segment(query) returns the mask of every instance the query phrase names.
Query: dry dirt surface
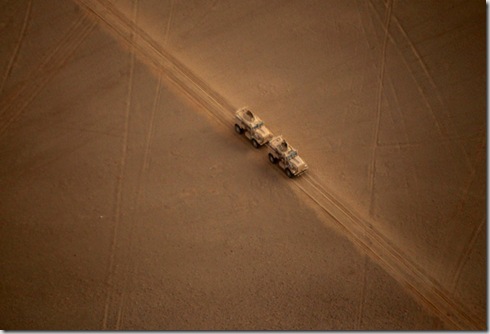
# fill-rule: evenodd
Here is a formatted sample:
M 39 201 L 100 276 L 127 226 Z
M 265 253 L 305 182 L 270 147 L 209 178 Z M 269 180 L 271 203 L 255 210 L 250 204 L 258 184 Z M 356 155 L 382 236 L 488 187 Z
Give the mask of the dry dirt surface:
M 277 330 L 486 329 L 486 75 L 485 4 L 475 1 L 301 1 L 293 0 L 193 1 L 1 0 L 0 5 L 0 225 L 0 329 L 125 330 Z M 264 149 L 258 150 L 233 131 L 233 110 L 247 104 L 263 118 L 271 130 L 288 138 L 311 168 L 308 173 L 293 181 L 269 163 Z

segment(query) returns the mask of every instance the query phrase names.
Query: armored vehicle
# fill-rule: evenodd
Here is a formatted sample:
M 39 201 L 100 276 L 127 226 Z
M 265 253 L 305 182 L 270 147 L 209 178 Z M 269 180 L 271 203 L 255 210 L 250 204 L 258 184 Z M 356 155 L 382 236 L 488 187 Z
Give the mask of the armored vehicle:
M 300 158 L 297 151 L 293 147 L 289 145 L 285 139 L 281 136 L 277 136 L 270 140 L 267 144 L 269 153 L 268 155 L 270 162 L 274 164 L 278 163 L 278 164 L 285 172 L 289 178 L 291 178 L 303 174 L 308 168 L 307 164 Z
M 244 133 L 246 137 L 250 140 L 255 148 L 258 148 L 269 142 L 273 137 L 273 135 L 269 129 L 265 126 L 263 121 L 251 111 L 246 107 L 244 107 L 236 111 L 235 117 L 236 121 L 235 126 L 235 131 L 239 134 Z

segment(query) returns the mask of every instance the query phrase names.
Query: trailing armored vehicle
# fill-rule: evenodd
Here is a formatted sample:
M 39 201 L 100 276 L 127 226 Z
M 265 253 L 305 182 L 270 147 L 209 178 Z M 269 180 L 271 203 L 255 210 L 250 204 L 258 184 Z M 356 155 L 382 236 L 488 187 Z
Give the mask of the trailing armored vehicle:
M 236 111 L 235 116 L 236 123 L 235 124 L 235 131 L 239 134 L 244 134 L 252 143 L 255 148 L 258 148 L 269 142 L 273 137 L 273 135 L 269 129 L 265 126 L 263 121 L 251 111 L 246 107 L 244 107 Z
M 285 139 L 281 136 L 276 136 L 271 140 L 267 143 L 269 154 L 268 152 L 269 161 L 274 164 L 278 164 L 285 172 L 289 178 L 294 178 L 292 177 L 298 176 L 304 173 L 308 168 L 307 164 L 300 158 L 297 151 L 293 147 L 289 145 Z

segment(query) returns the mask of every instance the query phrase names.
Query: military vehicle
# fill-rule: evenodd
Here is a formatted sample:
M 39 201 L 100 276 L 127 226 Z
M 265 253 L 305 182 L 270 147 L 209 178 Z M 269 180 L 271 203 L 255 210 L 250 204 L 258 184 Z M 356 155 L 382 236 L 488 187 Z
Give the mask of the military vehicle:
M 270 141 L 273 137 L 273 135 L 269 129 L 265 126 L 263 121 L 251 111 L 246 106 L 236 111 L 235 116 L 236 121 L 235 126 L 235 131 L 239 134 L 244 134 L 252 143 L 255 148 L 259 148 Z
M 285 171 L 286 175 L 290 178 L 303 174 L 308 168 L 307 164 L 300 158 L 297 151 L 293 147 L 289 145 L 285 139 L 281 136 L 276 136 L 271 140 L 267 143 L 269 154 L 268 152 L 269 161 L 274 164 L 278 163 L 279 166 Z

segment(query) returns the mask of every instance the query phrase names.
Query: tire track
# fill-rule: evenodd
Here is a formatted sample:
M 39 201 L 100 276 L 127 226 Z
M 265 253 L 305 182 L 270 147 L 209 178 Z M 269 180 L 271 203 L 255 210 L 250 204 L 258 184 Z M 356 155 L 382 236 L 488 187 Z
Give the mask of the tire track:
M 430 142 L 416 141 L 409 141 L 393 143 L 379 143 L 377 148 L 391 148 L 395 147 L 406 148 L 412 148 L 425 146 L 432 146 L 438 144 L 444 144 L 452 142 L 457 142 L 474 141 L 484 138 L 482 133 L 477 134 L 473 134 L 459 137 L 447 138 L 436 140 Z M 474 171 L 470 171 L 471 175 Z
M 410 38 L 408 36 L 405 30 L 395 15 L 393 15 L 393 23 L 397 26 L 403 37 L 408 44 L 412 52 L 423 71 L 426 77 L 429 81 L 432 88 L 433 89 L 438 100 L 441 105 L 444 105 L 443 100 L 432 76 L 428 70 L 427 66 L 423 60 L 422 56 L 420 54 Z
M 9 61 L 6 72 L 3 77 L 2 82 L 0 86 L 0 95 L 2 94 L 5 84 L 12 70 L 14 64 L 17 59 L 19 51 L 25 36 L 32 9 L 32 0 L 29 0 L 21 29 L 19 34 L 19 38 L 14 49 L 12 56 Z
M 363 16 L 362 16 L 360 8 L 361 4 L 361 0 L 356 0 L 356 11 L 359 18 L 359 24 L 362 30 L 364 37 L 363 41 L 364 40 L 369 48 L 369 49 L 373 49 L 375 46 L 370 42 L 369 37 L 370 39 L 370 34 L 368 34 L 366 27 L 366 25 L 363 20 Z
M 389 86 L 391 89 L 391 93 L 393 107 L 390 108 L 392 113 L 393 120 L 399 120 L 401 124 L 401 128 L 400 132 L 404 134 L 404 142 L 397 141 L 396 146 L 400 159 L 407 156 L 406 152 L 406 147 L 403 143 L 408 143 L 408 147 L 412 148 L 415 147 L 409 136 L 408 126 L 402 111 L 400 102 L 397 91 L 395 90 L 392 78 L 389 78 Z M 418 198 L 420 198 L 420 183 L 418 177 L 417 170 L 413 162 L 411 161 L 406 163 L 407 173 L 404 173 L 405 187 L 405 196 L 409 197 L 414 195 Z M 381 149 L 386 147 L 381 144 L 377 146 Z
M 448 114 L 447 109 L 433 78 L 428 69 L 422 57 L 395 15 L 393 15 L 393 21 L 396 27 L 396 30 L 400 33 L 402 41 L 397 41 L 394 33 L 389 35 L 390 41 L 396 46 L 407 44 L 414 61 L 410 61 L 405 54 L 401 51 L 400 47 L 396 47 L 398 52 L 410 73 L 419 93 L 423 100 L 432 119 L 440 137 L 449 139 L 450 142 L 453 137 L 449 136 L 449 131 L 437 115 L 442 114 L 446 115 L 445 119 L 454 129 L 454 124 L 452 124 L 450 115 Z M 455 143 L 460 151 L 462 151 L 464 156 L 466 165 L 470 171 L 475 168 L 471 163 L 468 154 L 462 144 L 456 141 Z M 368 1 L 369 7 L 375 12 L 377 20 L 382 22 L 380 15 L 372 0 Z M 413 68 L 414 64 L 422 70 L 423 75 L 416 77 L 417 70 Z M 455 156 L 455 153 L 450 146 L 446 145 L 446 150 Z M 460 159 L 456 155 L 455 160 Z
M 452 123 L 450 115 L 446 110 L 445 103 L 429 70 L 420 53 L 395 15 L 393 16 L 394 29 L 389 37 L 394 46 L 398 46 L 397 50 L 417 87 L 420 95 L 431 117 L 434 121 L 435 127 L 439 135 L 439 139 L 429 142 L 408 142 L 396 144 L 401 147 L 408 148 L 431 145 L 438 143 L 443 144 L 444 149 L 451 154 L 454 160 L 461 160 L 461 154 L 469 172 L 472 177 L 476 174 L 477 163 L 471 161 L 469 155 L 462 142 L 483 138 L 481 133 L 461 136 L 450 135 L 447 126 L 446 127 L 437 115 L 445 115 L 445 119 L 450 127 L 455 127 Z M 471 251 L 482 224 L 477 224 L 472 230 L 455 267 L 453 276 L 449 281 L 448 289 L 452 293 L 454 293 L 460 275 L 466 261 L 467 256 Z M 381 14 L 371 0 L 368 3 L 378 20 L 381 21 Z M 411 57 L 401 52 L 399 45 L 406 45 Z M 378 147 L 392 147 L 392 144 L 383 144 Z M 463 198 L 467 196 L 468 188 L 466 188 L 463 194 Z M 457 211 L 461 209 L 462 204 L 459 204 Z M 484 319 L 479 319 L 480 323 L 484 323 Z M 418 183 L 417 179 L 414 173 L 414 180 Z M 386 9 L 386 4 L 381 5 Z M 453 148 L 456 147 L 460 154 Z M 418 77 L 415 73 L 421 73 Z
M 469 238 L 464 246 L 461 254 L 455 267 L 456 268 L 450 282 L 450 290 L 454 293 L 457 287 L 461 273 L 466 262 L 477 240 L 477 238 L 486 222 L 486 214 L 485 217 L 480 221 L 478 225 L 474 226 L 471 233 Z M 468 202 L 470 190 L 475 182 L 477 174 L 476 170 L 471 173 L 467 186 L 466 186 L 461 199 L 452 218 L 453 219 L 457 218 L 464 211 L 465 203 Z M 484 139 L 480 142 L 480 146 L 476 161 L 476 164 L 480 164 L 484 157 L 485 148 L 486 144 L 486 140 Z
M 472 329 L 479 329 L 482 322 L 457 302 L 453 300 L 450 294 L 441 287 L 437 283 L 399 251 L 391 242 L 378 232 L 367 222 L 360 219 L 358 214 L 342 205 L 329 192 L 325 190 L 312 171 L 289 184 L 295 186 L 322 209 L 324 213 L 333 218 L 349 238 L 355 244 L 378 263 L 382 265 L 387 271 L 443 319 L 457 328 Z M 222 97 L 215 92 L 206 84 L 165 51 L 143 31 L 119 12 L 112 5 L 96 0 L 75 0 L 78 4 L 116 34 L 127 47 L 134 48 L 136 54 L 158 72 L 174 83 L 178 87 L 189 97 L 203 106 L 205 111 L 227 128 L 231 127 L 234 108 Z M 137 36 L 134 40 L 130 37 L 132 32 Z
M 473 228 L 471 235 L 462 252 L 457 264 L 456 269 L 451 280 L 450 287 L 451 291 L 454 293 L 457 287 L 461 273 L 472 251 L 477 240 L 477 238 L 487 221 L 485 216 L 476 227 Z
M 410 260 L 388 240 L 367 222 L 362 220 L 357 213 L 345 207 L 339 202 L 326 190 L 322 186 L 312 171 L 293 182 L 304 194 L 312 200 L 329 216 L 335 220 L 351 241 L 383 267 L 404 286 L 415 294 L 422 303 L 430 308 L 449 324 L 457 328 L 466 329 L 481 329 L 482 319 L 480 319 L 458 302 L 452 299 L 452 295 L 429 276 L 423 270 Z
M 131 105 L 134 76 L 135 54 L 133 49 L 130 55 L 130 67 L 128 83 L 128 90 L 126 104 L 125 118 L 124 133 L 121 151 L 121 160 L 115 197 L 114 216 L 114 222 L 113 237 L 111 241 L 111 249 L 109 261 L 109 268 L 107 280 L 107 285 L 109 289 L 106 299 L 104 310 L 104 314 L 102 326 L 103 330 L 108 329 L 108 325 L 109 315 L 113 301 L 116 297 L 114 288 L 116 271 L 116 247 L 118 243 L 119 233 L 122 217 L 122 201 L 123 183 L 125 175 L 125 169 L 128 156 L 129 136 L 129 129 Z M 124 291 L 121 291 L 121 299 L 118 304 L 118 307 L 116 323 L 116 330 L 120 319 L 121 302 Z
M 203 111 L 207 112 L 220 123 L 227 126 L 232 121 L 235 108 L 225 99 L 216 92 L 175 58 L 167 52 L 142 30 L 110 4 L 108 3 L 96 0 L 74 0 L 83 8 L 93 15 L 96 19 L 116 33 L 116 36 L 128 47 L 133 47 L 143 61 L 168 79 L 186 95 L 199 104 L 203 106 Z M 131 32 L 134 32 L 137 37 L 134 41 L 129 38 Z
M 141 203 L 141 193 L 144 176 L 149 166 L 149 155 L 154 128 L 154 117 L 156 113 L 156 110 L 160 100 L 162 83 L 161 85 L 161 78 L 159 77 L 156 87 L 154 102 L 147 128 L 144 147 L 145 147 L 140 170 L 139 170 L 136 182 L 137 183 L 134 200 L 134 206 L 135 210 L 129 218 L 130 220 L 129 244 L 127 248 L 128 250 L 126 274 L 124 279 L 121 298 L 118 309 L 116 325 L 115 329 L 120 331 L 123 326 L 123 322 L 125 314 L 125 302 L 129 292 L 127 291 L 132 280 L 128 276 L 129 269 L 133 269 L 133 272 L 136 272 L 135 256 L 133 253 L 135 224 L 136 220 L 135 216 L 137 213 Z
M 381 116 L 383 89 L 384 89 L 383 84 L 386 61 L 386 52 L 390 25 L 392 13 L 393 1 L 390 0 L 387 8 L 384 26 L 385 33 L 384 37 L 382 50 L 380 60 L 380 69 L 377 99 L 376 114 L 376 120 L 372 148 L 372 154 L 370 168 L 369 186 L 370 192 L 370 206 L 369 211 L 372 217 L 374 215 L 375 193 L 376 169 L 376 162 L 377 150 L 379 139 Z
M 70 29 L 52 51 L 50 54 L 45 57 L 36 70 L 32 71 L 25 83 L 20 87 L 12 91 L 0 101 L 0 138 L 5 134 L 9 127 L 24 111 L 24 110 L 30 103 L 42 90 L 50 81 L 64 66 L 82 43 L 90 34 L 96 25 L 85 17 L 80 17 L 71 27 Z
M 157 83 L 154 101 L 149 123 L 147 134 L 145 142 L 145 148 L 144 152 L 143 165 L 142 169 L 141 174 L 145 173 L 149 167 L 149 154 L 151 147 L 151 142 L 153 137 L 154 125 L 154 120 L 157 108 L 160 101 L 161 91 L 162 87 L 161 80 L 160 76 Z
M 367 270 L 368 258 L 366 254 L 364 257 L 364 261 L 362 281 L 362 287 L 360 299 L 359 309 L 357 318 L 356 323 L 356 330 L 361 330 L 361 326 L 364 312 L 365 298 L 366 289 L 367 283 Z
M 173 14 L 174 2 L 174 0 L 170 0 L 171 2 L 169 15 L 169 19 L 168 19 L 165 32 L 165 36 L 163 42 L 163 46 L 165 47 L 168 41 L 169 32 Z
M 117 314 L 115 328 L 116 330 L 120 330 L 124 318 L 124 308 L 126 301 L 127 292 L 130 279 L 129 278 L 129 270 L 133 265 L 133 256 L 134 226 L 135 220 L 133 214 L 129 218 L 129 245 L 126 247 L 127 253 L 125 257 L 126 263 L 123 273 L 122 287 L 117 308 Z M 131 69 L 130 76 L 126 119 L 127 121 L 127 127 L 125 133 L 127 141 L 129 133 L 129 118 L 130 112 L 134 78 L 135 56 L 134 48 L 131 53 Z M 135 205 L 139 205 L 139 199 L 141 176 L 141 171 L 138 175 Z M 138 15 L 138 0 L 133 2 L 133 20 L 136 22 Z M 129 143 L 130 142 L 126 141 L 126 158 L 127 156 L 127 151 Z M 134 34 L 130 37 L 134 40 Z M 145 147 L 145 155 L 148 153 Z
M 40 72 L 47 72 L 44 68 L 51 62 L 53 58 L 56 58 L 57 53 L 67 45 L 79 29 L 82 24 L 83 17 L 79 17 L 75 22 L 70 28 L 67 34 L 65 34 L 58 44 L 54 47 L 51 53 L 50 53 L 44 58 L 36 69 L 32 71 L 28 78 L 23 86 L 14 90 L 4 99 L 0 103 L 0 117 L 4 116 L 5 108 L 11 103 L 25 90 L 28 84 L 33 81 L 28 79 L 35 79 Z
M 140 170 L 137 177 L 137 186 L 135 193 L 134 206 L 135 210 L 129 218 L 130 220 L 130 236 L 128 248 L 128 260 L 127 267 L 125 271 L 126 275 L 123 284 L 121 300 L 119 306 L 115 330 L 122 330 L 125 313 L 125 303 L 127 296 L 130 292 L 127 291 L 132 280 L 128 276 L 129 269 L 133 269 L 133 272 L 136 272 L 137 261 L 135 264 L 133 251 L 134 227 L 136 220 L 135 216 L 137 213 L 141 203 L 141 193 L 144 176 L 149 166 L 149 154 L 151 146 L 151 142 L 153 137 L 154 123 L 154 118 L 158 104 L 160 100 L 161 90 L 161 80 L 159 76 L 156 88 L 154 103 L 148 124 L 145 142 L 145 148 Z

